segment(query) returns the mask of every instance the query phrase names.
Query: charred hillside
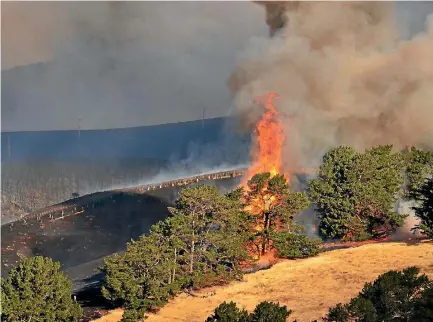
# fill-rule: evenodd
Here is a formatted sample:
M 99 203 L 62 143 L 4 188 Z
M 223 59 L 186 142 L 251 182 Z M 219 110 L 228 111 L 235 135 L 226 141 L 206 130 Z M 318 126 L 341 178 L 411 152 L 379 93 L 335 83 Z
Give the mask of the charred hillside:
M 197 121 L 121 129 L 72 131 L 5 132 L 1 133 L 2 147 L 2 216 L 14 216 L 45 207 L 69 199 L 73 193 L 85 194 L 117 187 L 138 185 L 151 179 L 161 173 L 167 174 L 167 180 L 179 173 L 197 173 L 203 169 L 209 169 L 222 164 L 231 165 L 247 162 L 250 139 L 248 135 L 239 134 L 234 130 L 235 120 L 228 118 L 217 118 Z
M 101 264 L 102 258 L 113 253 L 123 251 L 130 240 L 135 239 L 147 232 L 152 225 L 168 216 L 167 206 L 172 206 L 178 192 L 183 186 L 164 187 L 148 191 L 133 190 L 100 192 L 81 197 L 50 208 L 57 211 L 40 211 L 13 223 L 6 224 L 1 226 L 2 240 L 2 275 L 5 276 L 18 261 L 21 256 L 28 257 L 39 255 L 50 257 L 61 263 L 62 267 L 74 281 L 74 286 L 78 288 L 90 281 L 86 280 L 97 272 L 97 266 Z M 200 183 L 213 184 L 222 189 L 231 188 L 238 183 L 238 176 L 219 180 L 205 180 Z

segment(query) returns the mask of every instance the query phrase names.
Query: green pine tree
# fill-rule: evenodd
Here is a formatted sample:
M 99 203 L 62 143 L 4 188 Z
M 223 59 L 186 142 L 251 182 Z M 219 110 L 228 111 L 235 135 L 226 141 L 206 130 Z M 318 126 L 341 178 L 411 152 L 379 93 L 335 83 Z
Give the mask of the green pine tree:
M 419 190 L 416 196 L 416 199 L 418 203 L 418 206 L 414 207 L 415 215 L 420 219 L 420 223 L 413 229 L 418 230 L 429 237 L 429 238 L 433 238 L 433 178 L 431 178 L 426 180 Z
M 25 259 L 20 262 L 17 267 L 13 268 L 6 279 L 1 278 L 1 298 L 2 310 L 1 315 L 3 321 L 21 321 L 66 322 L 79 321 L 82 315 L 82 311 L 78 303 L 72 301 L 72 284 L 60 269 L 60 263 L 54 261 L 49 258 L 39 256 Z
M 126 253 L 116 254 L 106 258 L 101 269 L 106 275 L 102 292 L 104 296 L 119 305 L 123 305 L 128 309 L 124 317 L 125 321 L 132 319 L 140 312 L 150 309 L 154 306 L 161 306 L 171 297 L 186 288 L 197 288 L 230 280 L 242 274 L 240 263 L 248 256 L 244 247 L 248 238 L 247 221 L 239 200 L 221 195 L 217 188 L 210 186 L 200 185 L 195 187 L 183 189 L 180 194 L 175 207 L 169 208 L 171 216 L 153 226 L 148 235 L 141 236 L 139 240 L 128 243 Z
M 173 224 L 173 234 L 183 242 L 184 246 L 181 251 L 183 258 L 184 268 L 191 277 L 191 286 L 200 287 L 212 282 L 212 277 L 224 279 L 225 275 L 232 276 L 241 274 L 239 263 L 248 256 L 244 247 L 248 237 L 245 213 L 241 210 L 241 206 L 238 200 L 221 195 L 216 187 L 203 185 L 191 188 L 183 189 L 180 194 L 175 208 L 169 208 L 173 216 L 169 219 Z
M 309 193 L 311 198 L 316 205 L 320 221 L 319 230 L 321 235 L 328 238 L 365 239 L 372 237 L 382 237 L 387 236 L 403 224 L 406 215 L 395 213 L 394 207 L 403 183 L 403 172 L 405 164 L 401 154 L 392 152 L 392 145 L 374 147 L 360 154 L 350 147 L 340 147 L 332 149 L 325 154 L 318 178 L 309 182 Z
M 405 159 L 406 165 L 406 191 L 405 195 L 406 199 L 418 199 L 420 190 L 426 178 L 433 176 L 433 151 L 425 151 L 412 147 L 410 149 L 406 149 L 402 152 Z

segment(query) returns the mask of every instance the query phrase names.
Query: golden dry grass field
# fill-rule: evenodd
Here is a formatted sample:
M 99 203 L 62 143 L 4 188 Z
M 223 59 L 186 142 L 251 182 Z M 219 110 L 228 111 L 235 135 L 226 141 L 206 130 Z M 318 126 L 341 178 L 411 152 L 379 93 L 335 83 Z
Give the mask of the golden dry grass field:
M 355 248 L 330 251 L 313 258 L 293 261 L 282 261 L 269 269 L 246 275 L 243 282 L 233 282 L 226 286 L 222 286 L 206 289 L 198 293 L 203 295 L 216 293 L 206 298 L 197 298 L 182 294 L 172 300 L 156 314 L 149 315 L 147 322 L 170 322 L 174 321 L 197 322 L 202 322 L 208 317 L 215 307 L 225 300 L 234 300 L 239 306 L 251 311 L 260 302 L 265 300 L 280 302 L 294 311 L 289 320 L 297 319 L 301 322 L 309 322 L 315 319 L 319 319 L 328 312 L 328 308 L 340 302 L 345 302 L 356 295 L 362 288 L 365 282 L 372 281 L 380 274 L 392 269 L 400 269 L 413 265 L 420 267 L 423 272 L 433 279 L 433 245 L 430 241 L 411 245 L 403 243 L 391 243 L 369 244 Z M 112 322 L 121 320 L 122 310 L 118 309 L 93 322 Z

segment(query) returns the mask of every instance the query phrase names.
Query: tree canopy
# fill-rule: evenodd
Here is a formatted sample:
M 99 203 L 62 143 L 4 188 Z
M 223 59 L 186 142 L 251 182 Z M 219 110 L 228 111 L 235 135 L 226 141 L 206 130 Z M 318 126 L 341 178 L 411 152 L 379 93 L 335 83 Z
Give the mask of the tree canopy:
M 279 175 L 271 177 L 269 173 L 255 175 L 249 182 L 247 190 L 240 188 L 223 195 L 214 186 L 200 185 L 182 189 L 174 207 L 169 208 L 170 216 L 165 220 L 158 223 L 151 227 L 149 234 L 141 236 L 139 240 L 130 242 L 125 253 L 117 254 L 107 257 L 101 270 L 106 274 L 103 295 L 108 299 L 127 308 L 123 321 L 133 321 L 145 311 L 164 304 L 168 299 L 183 290 L 200 288 L 229 281 L 242 275 L 241 265 L 250 259 L 249 246 L 252 242 L 261 241 L 255 245 L 269 250 L 272 238 L 279 239 L 278 233 L 293 233 L 302 230 L 294 222 L 294 216 L 309 205 L 306 193 L 291 192 L 285 178 Z M 308 244 L 308 239 L 286 244 L 281 236 L 281 248 L 297 248 L 291 253 L 297 253 L 296 257 L 302 257 L 314 252 L 316 244 Z M 307 246 L 307 253 L 298 253 L 303 249 Z
M 424 151 L 415 147 L 411 147 L 410 149 L 405 149 L 402 153 L 405 158 L 406 166 L 406 184 L 405 195 L 406 199 L 418 199 L 419 197 L 420 190 L 424 183 L 426 178 L 433 176 L 433 151 Z
M 82 315 L 82 311 L 78 303 L 74 302 L 71 297 L 72 291 L 72 284 L 60 269 L 60 263 L 54 261 L 49 258 L 39 256 L 25 259 L 20 262 L 17 267 L 13 268 L 6 279 L 1 278 L 1 295 L 2 311 L 1 315 L 3 321 L 26 321 L 66 322 L 79 321 Z
M 254 310 L 254 311 L 249 314 L 246 310 L 238 308 L 235 302 L 231 301 L 230 303 L 224 302 L 217 307 L 212 315 L 207 318 L 205 322 L 286 322 L 286 320 L 291 314 L 293 310 L 288 310 L 286 306 L 280 306 L 279 303 L 264 301 L 258 304 Z
M 405 162 L 400 153 L 392 151 L 392 145 L 373 147 L 363 153 L 356 152 L 353 148 L 341 146 L 330 150 L 324 155 L 318 178 L 310 181 L 309 186 L 309 194 L 312 200 L 316 205 L 320 221 L 319 230 L 321 235 L 328 238 L 361 239 L 367 239 L 371 237 L 383 237 L 388 235 L 403 224 L 405 216 L 394 211 L 394 207 L 404 180 L 403 174 Z
M 231 301 L 230 303 L 224 302 L 222 303 L 215 309 L 213 314 L 207 318 L 205 322 L 249 322 L 249 315 L 247 311 L 243 309 L 238 308 L 235 302 Z
M 420 219 L 420 223 L 413 229 L 418 230 L 429 237 L 429 238 L 433 238 L 433 178 L 428 178 L 424 183 L 418 190 L 416 196 L 416 200 L 419 204 L 414 208 L 415 212 L 415 215 Z
M 106 298 L 116 301 L 135 311 L 139 308 L 146 310 L 164 303 L 172 296 L 181 290 L 187 288 L 197 288 L 216 283 L 222 283 L 242 275 L 240 263 L 248 257 L 245 247 L 249 234 L 246 226 L 247 221 L 238 199 L 221 195 L 217 188 L 210 186 L 201 185 L 191 188 L 186 188 L 181 191 L 175 207 L 169 209 L 171 213 L 170 217 L 152 227 L 149 234 L 141 237 L 138 241 L 134 241 L 128 244 L 126 252 L 107 257 L 101 270 L 106 273 L 106 278 L 103 293 Z

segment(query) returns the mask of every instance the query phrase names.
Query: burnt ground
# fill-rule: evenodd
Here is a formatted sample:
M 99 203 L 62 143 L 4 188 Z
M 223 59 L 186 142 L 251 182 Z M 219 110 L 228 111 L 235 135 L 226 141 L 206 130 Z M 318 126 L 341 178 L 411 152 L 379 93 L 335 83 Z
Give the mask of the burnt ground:
M 74 289 L 80 288 L 83 282 L 87 283 L 86 279 L 92 276 L 97 271 L 97 267 L 105 256 L 124 250 L 127 242 L 147 232 L 152 225 L 168 216 L 167 206 L 173 205 L 180 187 L 171 187 L 156 190 L 141 194 L 129 192 L 103 192 L 81 197 L 73 202 L 78 205 L 76 211 L 72 210 L 65 211 L 63 219 L 60 211 L 52 216 L 44 215 L 39 218 L 33 214 L 26 219 L 7 224 L 1 225 L 2 241 L 1 253 L 2 257 L 2 276 L 6 276 L 11 268 L 15 266 L 21 256 L 29 257 L 39 255 L 50 257 L 54 260 L 60 262 L 63 269 L 73 281 Z M 214 184 L 221 188 L 234 186 L 238 179 L 233 178 L 229 179 L 200 183 Z M 82 206 L 84 204 L 84 212 L 80 213 Z M 41 209 L 41 213 L 46 211 Z

